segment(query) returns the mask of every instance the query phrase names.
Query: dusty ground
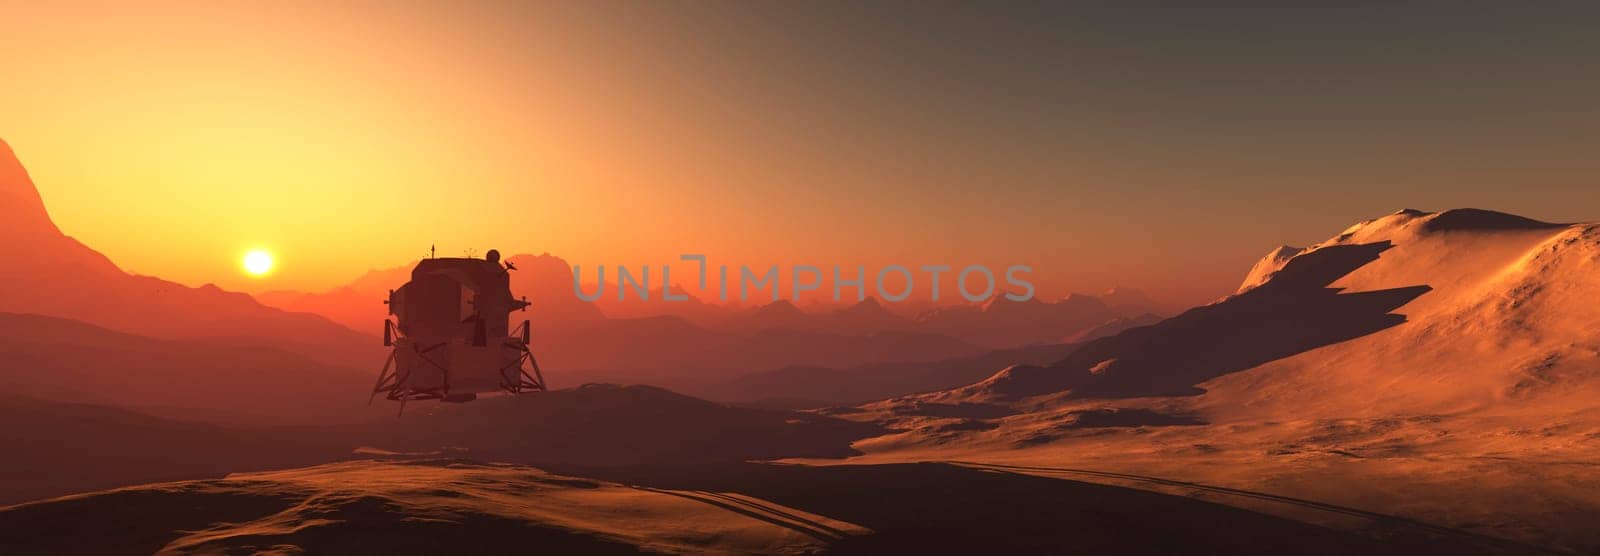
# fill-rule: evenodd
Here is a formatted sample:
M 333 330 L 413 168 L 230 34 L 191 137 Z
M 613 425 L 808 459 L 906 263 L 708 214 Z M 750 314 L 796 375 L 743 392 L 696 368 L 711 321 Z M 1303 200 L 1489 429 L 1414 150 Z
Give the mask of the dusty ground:
M 157 484 L 68 497 L 0 510 L 0 524 L 9 554 L 112 553 L 395 553 L 510 552 L 605 553 L 663 552 L 792 554 L 814 552 L 841 538 L 868 533 L 859 526 L 733 494 L 628 487 L 616 483 L 559 476 L 527 467 L 442 461 L 399 462 L 360 461 L 283 471 L 232 475 L 224 479 Z
M 371 553 L 404 554 L 553 552 L 595 554 L 647 552 L 710 554 L 761 553 L 1050 553 L 1068 551 L 1102 554 L 1446 554 L 1509 553 L 1504 547 L 1447 532 L 1402 527 L 1379 539 L 1192 498 L 968 465 L 924 464 L 814 466 L 740 463 L 661 467 L 568 469 L 559 475 L 528 467 L 444 460 L 347 462 L 290 470 L 124 488 L 0 508 L 0 534 L 7 554 L 290 553 Z
M 1490 418 L 1452 419 L 1433 416 L 1404 419 L 1338 420 L 1319 419 L 1196 425 L 1110 425 L 1090 419 L 1091 425 L 1076 424 L 1083 417 L 1065 409 L 1053 415 L 1026 415 L 986 421 L 963 418 L 917 418 L 897 420 L 909 431 L 856 443 L 867 455 L 848 460 L 855 464 L 928 461 L 953 462 L 1004 471 L 1133 487 L 1212 501 L 1383 538 L 1398 531 L 1423 530 L 1514 548 L 1520 545 L 1589 554 L 1600 549 L 1600 456 L 1593 443 L 1600 430 L 1557 426 L 1536 430 Z

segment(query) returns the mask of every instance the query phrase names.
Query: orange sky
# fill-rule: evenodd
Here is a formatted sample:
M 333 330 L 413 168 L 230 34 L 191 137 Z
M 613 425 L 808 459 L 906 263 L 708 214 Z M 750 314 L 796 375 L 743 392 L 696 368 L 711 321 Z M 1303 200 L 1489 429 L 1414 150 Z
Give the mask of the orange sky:
M 1481 206 L 1555 220 L 1594 219 L 1596 114 L 1593 34 L 1560 13 L 1533 20 L 1477 13 L 1452 20 L 1428 13 L 1267 15 L 1111 13 L 991 14 L 812 5 L 694 4 L 672 12 L 660 4 L 439 4 L 183 2 L 161 5 L 69 4 L 7 5 L 0 40 L 0 133 L 23 158 L 59 226 L 133 272 L 242 290 L 323 289 L 424 255 L 435 242 L 444 256 L 496 247 L 505 252 L 550 252 L 584 265 L 670 263 L 681 253 L 707 253 L 713 263 L 763 265 L 1030 264 L 1044 296 L 1130 284 L 1172 301 L 1200 301 L 1230 291 L 1255 259 L 1277 244 L 1318 241 L 1354 222 L 1402 208 Z M 273 251 L 280 267 L 264 281 L 242 275 L 238 259 L 251 247 Z

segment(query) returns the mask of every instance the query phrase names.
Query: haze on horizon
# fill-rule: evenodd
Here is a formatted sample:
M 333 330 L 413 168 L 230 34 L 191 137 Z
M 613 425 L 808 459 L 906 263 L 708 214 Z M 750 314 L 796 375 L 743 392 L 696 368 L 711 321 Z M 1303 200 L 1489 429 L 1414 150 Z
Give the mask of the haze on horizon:
M 659 265 L 691 252 L 733 265 L 1030 264 L 1042 297 L 1127 284 L 1169 301 L 1203 301 L 1231 291 L 1249 265 L 1277 243 L 1306 244 L 1350 223 L 1408 207 L 1433 210 L 1474 205 L 1554 221 L 1593 221 L 1600 96 L 1600 8 L 1541 6 L 1276 6 L 1266 2 L 1150 9 L 1017 6 L 1002 16 L 950 4 L 916 10 L 844 4 L 471 3 L 410 6 L 168 2 L 134 6 L 98 2 L 2 6 L 0 133 L 27 166 L 58 226 L 133 272 L 248 291 L 330 289 L 370 269 L 404 265 L 437 243 L 443 256 L 470 249 L 557 254 L 578 265 Z M 268 248 L 280 265 L 267 279 L 252 280 L 237 269 L 243 252 Z

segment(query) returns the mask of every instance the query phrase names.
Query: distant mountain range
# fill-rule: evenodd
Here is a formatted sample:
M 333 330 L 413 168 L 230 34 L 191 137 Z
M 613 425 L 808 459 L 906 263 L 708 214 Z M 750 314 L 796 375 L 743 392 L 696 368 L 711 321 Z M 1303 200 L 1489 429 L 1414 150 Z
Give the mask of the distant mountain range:
M 669 371 L 689 374 L 758 371 L 796 365 L 852 366 L 898 362 L 922 362 L 976 355 L 987 350 L 1056 343 L 1100 335 L 1121 323 L 1142 322 L 1160 306 L 1134 290 L 1118 289 L 1101 296 L 1072 295 L 1060 300 L 1016 302 L 996 299 L 983 304 L 947 306 L 910 318 L 895 313 L 874 298 L 823 311 L 806 311 L 786 299 L 744 308 L 703 302 L 674 285 L 673 293 L 687 297 L 682 301 L 663 301 L 659 287 L 648 300 L 584 302 L 572 294 L 572 268 L 558 256 L 525 254 L 508 257 L 517 268 L 512 274 L 512 291 L 533 303 L 526 312 L 512 315 L 531 321 L 541 362 L 554 369 L 608 371 Z M 410 266 L 372 271 L 348 285 L 320 293 L 270 292 L 258 296 L 263 303 L 289 310 L 317 313 L 352 327 L 380 330 L 387 292 L 408 280 Z M 636 379 L 658 376 L 634 373 Z
M 154 277 L 127 274 L 106 257 L 61 232 L 50 219 L 33 182 L 8 145 L 0 141 L 0 269 L 0 311 L 49 315 L 79 320 L 117 330 L 161 338 L 194 340 L 285 349 L 334 365 L 365 366 L 381 355 L 381 346 L 374 342 L 378 332 L 358 333 L 317 314 L 292 312 L 262 305 L 246 294 L 225 291 L 213 285 L 192 288 Z
M 19 394 L 138 408 L 160 414 L 229 422 L 348 419 L 364 414 L 354 407 L 366 389 L 361 385 L 384 360 L 379 339 L 388 291 L 408 281 L 411 265 L 372 271 L 344 286 L 318 293 L 270 292 L 256 298 L 210 285 L 192 288 L 157 278 L 127 274 L 103 255 L 62 233 L 52 222 L 32 180 L 8 146 L 0 154 L 0 260 L 8 271 L 0 275 L 0 331 L 15 363 L 31 372 L 0 375 Z M 587 303 L 572 295 L 573 270 L 556 255 L 511 255 L 513 292 L 533 303 L 523 316 L 533 324 L 535 350 L 543 367 L 568 385 L 600 378 L 672 384 L 721 384 L 747 374 L 799 368 L 836 369 L 892 368 L 982 357 L 1024 346 L 1054 346 L 1138 317 L 1118 311 L 1143 311 L 1154 304 L 1136 292 L 1120 289 L 1100 298 L 1076 295 L 1061 300 L 952 306 L 907 318 L 871 298 L 842 307 L 804 310 L 785 300 L 744 308 L 688 300 L 639 302 Z M 833 400 L 852 400 L 871 390 L 903 393 L 951 385 L 945 380 L 913 380 L 898 388 L 892 380 Z M 764 399 L 784 394 L 759 387 L 741 392 Z M 607 317 L 603 309 L 638 311 L 623 317 Z M 284 413 L 298 404 L 297 416 Z

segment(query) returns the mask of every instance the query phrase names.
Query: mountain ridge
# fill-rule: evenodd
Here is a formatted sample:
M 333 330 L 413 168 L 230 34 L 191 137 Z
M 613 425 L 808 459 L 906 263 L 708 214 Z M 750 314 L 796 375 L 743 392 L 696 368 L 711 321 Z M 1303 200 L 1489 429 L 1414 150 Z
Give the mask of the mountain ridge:
M 107 256 L 64 234 L 50 218 L 33 181 L 9 145 L 0 151 L 0 192 L 20 202 L 0 204 L 0 266 L 20 270 L 0 276 L 0 311 L 60 316 L 130 332 L 158 337 L 223 340 L 237 343 L 286 346 L 327 362 L 345 365 L 363 365 L 377 356 L 373 336 L 360 334 L 315 314 L 286 312 L 260 304 L 253 297 L 209 285 L 193 288 L 155 277 L 127 273 L 116 266 Z

